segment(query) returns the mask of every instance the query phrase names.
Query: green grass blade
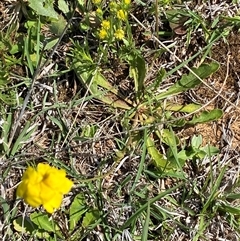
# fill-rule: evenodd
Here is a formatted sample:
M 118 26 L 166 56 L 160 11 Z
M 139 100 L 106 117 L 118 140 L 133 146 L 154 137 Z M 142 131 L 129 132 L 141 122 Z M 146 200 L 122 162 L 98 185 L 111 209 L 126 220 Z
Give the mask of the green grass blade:
M 183 183 L 180 184 L 165 191 L 156 196 L 157 197 L 152 198 L 146 203 L 139 208 L 126 222 L 122 225 L 121 229 L 123 230 L 130 226 L 132 222 L 133 223 L 134 223 L 136 219 L 137 219 L 139 215 L 147 209 L 148 205 L 150 205 L 164 197 L 170 194 L 177 189 L 183 185 Z
M 146 217 L 144 225 L 142 234 L 141 241 L 148 241 L 148 232 L 149 228 L 150 214 L 150 204 L 148 200 L 147 206 L 147 210 Z

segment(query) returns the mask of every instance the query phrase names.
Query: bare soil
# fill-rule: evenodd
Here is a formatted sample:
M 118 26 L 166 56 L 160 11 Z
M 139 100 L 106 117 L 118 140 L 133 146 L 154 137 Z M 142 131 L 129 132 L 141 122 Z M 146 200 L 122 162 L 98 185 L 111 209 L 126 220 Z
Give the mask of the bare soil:
M 192 92 L 197 101 L 203 104 L 209 103 L 207 109 L 218 108 L 222 109 L 224 112 L 223 116 L 220 120 L 213 123 L 200 124 L 192 128 L 185 130 L 185 135 L 201 134 L 205 143 L 209 143 L 213 145 L 216 145 L 221 148 L 228 145 L 230 149 L 239 151 L 240 129 L 240 110 L 239 95 L 240 81 L 239 77 L 240 67 L 240 46 L 239 41 L 240 37 L 239 33 L 232 33 L 226 40 L 226 42 L 218 42 L 211 50 L 211 59 L 219 62 L 220 66 L 219 70 L 206 80 L 206 83 L 214 89 L 213 91 L 203 84 L 197 89 Z M 216 98 L 214 97 L 219 94 Z

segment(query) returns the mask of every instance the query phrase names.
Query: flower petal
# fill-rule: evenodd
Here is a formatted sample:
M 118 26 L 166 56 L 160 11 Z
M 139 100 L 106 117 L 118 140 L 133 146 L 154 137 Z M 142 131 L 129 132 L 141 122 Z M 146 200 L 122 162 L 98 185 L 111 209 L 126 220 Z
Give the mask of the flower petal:
M 47 202 L 44 203 L 43 206 L 46 210 L 47 212 L 52 213 L 54 212 L 54 210 L 59 208 L 61 204 L 63 196 L 60 194 L 55 194 L 54 197 Z

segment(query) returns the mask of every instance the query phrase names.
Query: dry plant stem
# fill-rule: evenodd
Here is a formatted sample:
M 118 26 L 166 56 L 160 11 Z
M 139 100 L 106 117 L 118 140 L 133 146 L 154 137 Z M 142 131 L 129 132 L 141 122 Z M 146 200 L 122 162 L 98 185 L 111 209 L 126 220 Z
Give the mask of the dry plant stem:
M 127 157 L 117 157 L 114 161 L 113 165 L 108 172 L 105 173 L 101 175 L 95 176 L 91 178 L 85 179 L 78 179 L 78 183 L 89 182 L 91 182 L 97 180 L 103 179 L 116 172 L 117 172 L 117 171 L 123 164 L 129 156 L 125 156 Z M 79 186 L 75 185 L 75 189 L 76 188 Z M 81 183 L 80 186 L 82 185 Z
M 75 10 L 74 10 L 71 17 L 67 23 L 63 31 L 53 49 L 48 57 L 41 67 L 40 68 L 44 49 L 43 49 L 36 69 L 32 78 L 32 80 L 31 85 L 25 98 L 23 104 L 21 111 L 18 118 L 17 119 L 14 124 L 13 129 L 11 135 L 9 139 L 8 146 L 10 148 L 14 137 L 17 129 L 21 121 L 27 105 L 31 95 L 36 81 L 39 77 L 39 74 L 43 71 L 45 67 L 48 63 L 52 57 L 60 43 L 68 28 L 71 22 L 75 12 Z
M 197 78 L 206 86 L 216 94 L 227 102 L 232 106 L 233 106 L 237 109 L 240 110 L 240 108 L 237 106 L 220 94 L 210 86 L 195 73 L 186 65 L 182 66 L 184 67 Z M 160 46 L 161 46 L 177 59 L 179 62 L 180 63 L 184 62 L 177 56 L 166 46 L 153 34 L 152 36 L 154 39 L 154 40 L 158 42 Z M 147 29 L 134 15 L 130 13 L 131 17 L 143 28 L 147 31 Z
M 156 31 L 155 35 L 158 36 L 159 30 L 159 20 L 158 16 L 159 18 L 158 14 L 159 16 L 158 7 L 158 0 L 155 0 L 155 14 L 156 22 L 155 31 Z

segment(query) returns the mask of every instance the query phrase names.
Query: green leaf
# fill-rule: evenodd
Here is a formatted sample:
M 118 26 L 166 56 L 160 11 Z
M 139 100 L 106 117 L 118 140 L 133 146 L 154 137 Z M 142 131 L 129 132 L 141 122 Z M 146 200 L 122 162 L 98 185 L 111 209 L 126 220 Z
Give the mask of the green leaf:
M 56 21 L 54 18 L 53 22 L 52 20 L 49 26 L 50 31 L 54 34 L 58 36 L 60 36 L 63 32 L 67 24 L 67 22 L 63 16 L 61 15 L 59 15 L 59 17 Z
M 203 123 L 211 121 L 213 121 L 217 120 L 222 117 L 223 113 L 224 112 L 220 109 L 216 109 L 209 111 L 205 111 L 201 112 L 199 116 L 194 116 L 192 120 L 187 122 L 187 123 L 192 125 L 192 124 L 194 125 L 198 123 Z
M 219 149 L 216 147 L 208 145 L 205 146 L 200 148 L 200 150 L 204 152 L 205 154 L 204 158 L 206 155 L 207 155 L 211 157 L 212 156 L 217 155 L 219 153 Z
M 58 37 L 54 37 L 50 39 L 49 40 L 46 45 L 45 48 L 45 50 L 48 50 L 53 48 L 57 43 L 59 39 Z
M 240 193 L 230 193 L 226 195 L 226 199 L 230 199 L 231 201 L 235 200 L 240 199 Z
M 79 46 L 77 46 L 73 52 L 74 54 L 72 66 L 77 76 L 81 82 L 85 87 L 93 96 L 95 98 L 115 108 L 131 109 L 131 104 L 124 96 L 119 93 L 118 89 L 111 85 L 111 84 L 100 72 L 97 68 L 92 59 L 90 55 L 83 49 Z
M 57 125 L 63 134 L 66 133 L 67 133 L 68 129 L 67 131 L 67 126 L 65 124 L 62 119 L 59 119 L 52 116 L 48 116 L 49 119 L 56 125 Z
M 4 214 L 2 214 L 5 221 L 9 221 L 7 220 L 11 217 L 10 214 L 11 210 L 10 206 L 9 206 L 7 201 L 2 197 L 0 195 L 0 200 L 1 206 L 3 213 Z M 1 173 L 1 175 L 3 179 L 3 175 Z
M 33 223 L 37 225 L 40 229 L 42 229 L 46 231 L 55 232 L 55 227 L 53 226 L 53 222 L 49 220 L 49 216 L 46 214 L 34 212 L 35 213 L 30 214 L 30 218 Z
M 220 210 L 224 211 L 224 213 L 231 213 L 235 215 L 240 215 L 240 207 L 236 207 L 226 204 L 221 204 L 221 206 Z
M 154 164 L 157 168 L 161 170 L 167 168 L 168 163 L 167 159 L 165 159 L 163 154 L 160 153 L 156 147 L 154 142 L 152 138 L 150 136 L 146 138 L 146 144 L 147 150 L 149 154 L 152 158 L 154 162 Z
M 95 125 L 87 125 L 83 127 L 82 128 L 81 137 L 89 137 L 93 138 L 96 133 L 97 129 L 97 126 Z
M 66 2 L 67 1 L 62 0 L 58 0 L 58 7 L 60 11 L 61 11 L 65 14 L 69 13 L 69 8 Z
M 25 234 L 29 234 L 31 235 L 34 233 L 38 238 L 45 239 L 49 240 L 48 239 L 50 236 L 51 235 L 47 232 L 41 229 L 39 229 L 37 225 L 30 220 L 30 218 L 25 216 L 26 217 L 20 217 L 16 218 L 13 222 L 13 227 L 17 232 Z
M 173 187 L 166 190 L 167 191 L 162 191 L 161 193 L 154 197 L 150 199 L 149 200 L 148 202 L 144 204 L 139 208 L 138 207 L 136 211 L 128 220 L 122 225 L 121 230 L 123 230 L 130 226 L 132 223 L 133 225 L 135 224 L 135 220 L 147 209 L 149 205 L 151 205 L 159 200 L 163 199 L 165 197 L 170 196 L 168 195 L 174 192 L 174 191 L 184 185 L 182 183 Z
M 27 121 L 23 129 L 19 135 L 18 136 L 15 142 L 14 143 L 13 148 L 12 146 L 10 155 L 14 155 L 24 143 L 24 142 L 28 141 L 33 132 L 36 130 L 37 126 L 32 125 L 31 127 L 31 122 L 29 121 Z
M 78 194 L 74 199 L 70 207 L 70 219 L 69 217 L 70 223 L 70 230 L 73 230 L 76 226 L 76 225 L 82 217 L 85 212 L 87 211 L 86 202 L 85 198 L 83 194 Z
M 149 229 L 150 213 L 150 201 L 148 201 L 147 210 L 146 218 L 145 221 L 142 234 L 141 241 L 148 241 L 148 233 Z
M 185 150 L 180 150 L 182 151 L 178 152 L 178 158 L 180 161 L 180 162 L 184 163 L 186 160 L 191 159 L 193 158 L 191 157 L 193 157 L 195 153 L 189 152 L 188 152 Z
M 20 217 L 16 218 L 13 222 L 14 229 L 19 232 L 27 234 L 31 234 L 36 228 L 37 230 L 37 225 L 36 225 L 27 217 Z
M 39 15 L 53 18 L 58 19 L 58 14 L 54 9 L 54 1 L 52 0 L 28 0 L 29 4 L 30 9 L 31 8 Z
M 83 220 L 82 225 L 85 229 L 86 228 L 92 224 L 94 224 L 100 217 L 100 215 L 99 210 L 95 209 L 88 211 L 84 217 Z
M 163 80 L 166 74 L 166 70 L 164 68 L 160 68 L 160 69 L 157 75 L 156 79 L 153 84 L 154 88 L 154 89 L 158 88 L 161 83 Z
M 6 94 L 0 93 L 0 100 L 6 104 L 8 105 L 12 105 L 16 104 L 16 93 L 15 93 L 12 91 L 8 91 L 8 94 Z
M 201 135 L 195 136 L 197 135 L 194 135 L 191 140 L 191 145 L 193 149 L 197 148 L 197 149 L 201 146 L 202 142 L 202 136 Z
M 175 95 L 190 89 L 193 88 L 201 83 L 201 80 L 191 73 L 187 74 L 189 75 L 184 74 L 180 80 L 178 81 L 167 90 L 164 92 L 156 96 L 156 99 L 159 100 Z M 214 62 L 210 64 L 203 64 L 198 68 L 192 68 L 193 72 L 197 75 L 202 79 L 206 78 L 218 70 L 219 66 L 219 64 L 215 62 Z
M 197 110 L 202 106 L 197 104 L 192 103 L 184 106 L 185 105 L 181 105 L 174 103 L 169 103 L 171 102 L 167 103 L 165 109 L 170 111 L 179 112 L 191 113 Z
M 168 129 L 162 129 L 161 132 L 161 138 L 162 142 L 168 145 L 169 146 L 174 146 L 179 144 L 179 140 L 178 140 L 177 136 L 175 136 L 173 132 Z
M 146 74 L 146 66 L 144 58 L 140 55 L 139 54 L 135 55 L 133 53 L 132 59 L 129 61 L 130 65 L 129 75 L 134 79 L 135 87 L 135 91 L 138 99 L 143 95 L 144 83 L 145 78 Z
M 206 201 L 203 205 L 200 215 L 204 214 L 205 212 L 207 215 L 208 211 L 207 210 L 213 201 L 217 199 L 218 195 L 220 194 L 219 187 L 221 184 L 225 173 L 228 167 L 227 166 L 223 166 L 221 169 L 220 173 L 218 174 L 217 178 L 214 183 L 212 188 L 211 189 L 210 195 L 209 195 L 207 200 Z

